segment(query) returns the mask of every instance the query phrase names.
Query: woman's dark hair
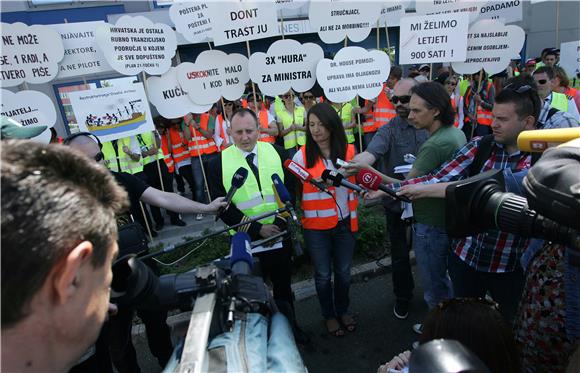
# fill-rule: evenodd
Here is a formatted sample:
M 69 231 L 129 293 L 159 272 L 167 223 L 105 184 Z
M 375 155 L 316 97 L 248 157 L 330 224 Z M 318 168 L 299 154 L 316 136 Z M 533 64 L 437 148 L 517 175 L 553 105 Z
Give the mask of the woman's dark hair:
M 492 372 L 522 372 L 518 349 L 511 329 L 497 310 L 497 304 L 484 299 L 456 298 L 443 302 L 429 313 L 423 324 L 423 332 L 419 339 L 421 344 L 440 338 L 457 340 L 481 359 Z
M 324 158 L 318 145 L 314 140 L 310 131 L 309 123 L 311 115 L 315 115 L 322 124 L 330 133 L 330 160 L 336 165 L 337 158 L 346 159 L 347 140 L 342 121 L 335 109 L 327 103 L 318 103 L 309 109 L 306 126 L 306 158 L 305 162 L 307 168 L 313 168 L 319 157 Z
M 455 117 L 455 112 L 452 106 L 449 95 L 443 87 L 442 85 L 436 82 L 427 82 L 414 86 L 411 90 L 411 94 L 415 94 L 425 101 L 429 109 L 437 109 L 440 113 L 434 118 L 441 122 L 443 126 L 449 126 L 453 125 Z

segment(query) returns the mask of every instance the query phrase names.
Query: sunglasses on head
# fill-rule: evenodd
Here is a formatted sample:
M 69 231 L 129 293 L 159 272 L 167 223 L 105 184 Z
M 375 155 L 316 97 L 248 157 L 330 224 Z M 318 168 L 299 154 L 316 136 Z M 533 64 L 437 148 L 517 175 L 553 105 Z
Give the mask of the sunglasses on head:
M 546 79 L 542 79 L 535 81 L 538 83 L 536 84 L 543 85 L 545 84 L 549 81 Z
M 409 103 L 411 95 L 404 95 L 402 96 L 392 96 L 391 101 L 393 104 L 397 104 L 399 101 L 401 104 L 405 104 Z
M 94 157 L 94 160 L 97 162 L 99 162 L 104 159 L 104 153 L 102 152 L 97 153 Z

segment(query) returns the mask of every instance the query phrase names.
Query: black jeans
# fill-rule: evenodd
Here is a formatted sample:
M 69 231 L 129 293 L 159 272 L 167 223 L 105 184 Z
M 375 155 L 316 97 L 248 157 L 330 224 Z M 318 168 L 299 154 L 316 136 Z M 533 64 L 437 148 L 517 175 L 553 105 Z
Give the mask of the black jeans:
M 493 273 L 478 271 L 467 264 L 452 252 L 449 257 L 449 265 L 448 269 L 452 281 L 454 297 L 484 298 L 488 291 L 495 302 L 499 303 L 499 311 L 507 322 L 512 325 L 522 293 L 525 279 L 521 266 L 518 263 L 514 272 L 497 273 Z
M 292 304 L 293 300 L 291 286 L 291 276 L 292 272 L 291 267 L 291 261 L 292 243 L 288 240 L 283 240 L 283 248 L 274 250 L 262 252 L 254 254 L 255 257 L 259 258 L 261 273 L 264 280 L 269 278 L 273 286 L 273 296 L 276 301 L 286 301 Z
M 400 219 L 400 213 L 394 213 L 385 209 L 386 222 L 389 239 L 391 244 L 392 272 L 393 290 L 396 298 L 402 300 L 409 300 L 413 297 L 414 283 L 410 262 L 409 255 L 411 244 L 407 238 L 407 230 L 408 224 Z

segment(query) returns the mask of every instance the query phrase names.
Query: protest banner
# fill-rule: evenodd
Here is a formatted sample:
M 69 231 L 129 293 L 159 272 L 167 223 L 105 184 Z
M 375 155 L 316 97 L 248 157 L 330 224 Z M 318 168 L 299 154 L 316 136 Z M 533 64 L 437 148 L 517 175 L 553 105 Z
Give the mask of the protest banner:
M 459 14 L 468 14 L 470 23 L 475 21 L 479 15 L 479 7 L 485 5 L 487 1 L 483 0 L 448 0 L 444 1 L 440 0 L 420 0 L 416 2 L 415 7 L 417 15 L 440 15 L 444 14 L 448 15 Z
M 58 75 L 58 63 L 64 58 L 64 48 L 60 35 L 50 27 L 38 25 L 28 26 L 22 23 L 1 23 L 2 35 L 2 44 L 0 60 L 0 87 L 13 87 L 22 83 L 41 84 L 52 80 Z
M 142 16 L 121 16 L 115 25 L 107 24 L 96 28 L 96 36 L 97 44 L 103 52 L 110 66 L 119 73 L 126 75 L 136 75 L 145 72 L 151 75 L 160 75 L 166 72 L 171 66 L 171 59 L 175 54 L 177 46 L 176 35 L 170 26 L 160 23 L 155 23 Z
M 360 47 L 353 46 L 340 49 L 333 59 L 322 59 L 317 66 L 316 73 L 318 82 L 323 89 L 326 97 L 333 102 L 342 103 L 350 101 L 358 95 L 366 99 L 373 99 L 377 97 L 382 89 L 383 83 L 387 80 L 390 70 L 390 62 L 387 54 L 379 50 L 374 50 L 368 51 Z
M 208 50 L 199 54 L 195 63 L 187 62 L 179 64 L 176 68 L 178 81 L 183 90 L 187 92 L 191 100 L 198 105 L 203 105 L 212 104 L 218 101 L 223 97 L 229 100 L 235 100 L 240 98 L 244 92 L 245 86 L 249 79 L 248 64 L 248 58 L 240 54 L 227 54 L 219 50 Z
M 38 136 L 31 140 L 48 143 L 51 137 L 49 128 L 53 127 L 56 121 L 57 115 L 55 107 L 51 99 L 45 94 L 41 92 L 30 90 L 25 90 L 14 93 L 8 90 L 1 89 L 1 110 L 0 115 L 11 118 L 19 123 L 23 126 L 37 126 L 46 125 L 48 128 Z
M 559 65 L 565 70 L 567 74 L 570 79 L 576 78 L 579 73 L 580 75 L 580 40 L 575 41 L 563 43 L 560 46 L 560 60 Z
M 177 2 L 172 5 L 169 10 L 169 15 L 176 28 L 177 32 L 183 35 L 185 39 L 190 42 L 195 43 L 207 41 L 211 39 L 212 25 L 211 20 L 209 16 L 210 12 L 209 8 L 216 5 L 216 3 L 209 2 L 189 1 L 187 2 Z
M 309 9 L 309 18 L 312 30 L 316 31 L 323 42 L 329 44 L 342 42 L 346 37 L 354 42 L 360 42 L 367 38 L 372 28 L 376 26 L 377 20 L 381 13 L 382 5 L 380 2 L 360 2 L 342 1 L 320 0 L 318 1 L 311 1 Z
M 468 18 L 466 14 L 460 13 L 454 14 L 447 14 L 423 16 L 412 16 L 401 18 L 400 29 L 400 39 L 399 60 L 401 64 L 410 64 L 461 61 L 465 60 L 466 53 L 468 25 Z
M 406 1 L 393 1 L 385 2 L 381 11 L 379 22 L 379 26 L 396 27 L 400 25 L 400 19 L 405 16 L 405 10 L 409 2 L 410 1 L 404 0 Z
M 69 99 L 80 130 L 92 133 L 97 136 L 104 142 L 147 132 L 155 129 L 144 88 L 142 82 L 136 82 L 110 87 L 89 90 L 69 92 Z
M 275 0 L 276 7 L 278 10 L 287 9 L 297 9 L 309 3 L 310 0 Z
M 502 1 L 498 0 L 493 0 L 479 6 L 479 14 L 476 20 L 488 19 L 504 21 L 502 23 L 509 23 L 521 21 L 523 18 L 523 1 L 517 0 Z
M 525 33 L 520 27 L 513 25 L 505 25 L 499 21 L 491 20 L 482 20 L 473 24 L 469 29 L 468 37 L 467 55 L 464 62 L 452 62 L 452 67 L 455 72 L 462 74 L 471 74 L 479 72 L 482 69 L 490 75 L 496 74 L 504 70 L 508 65 L 511 59 L 516 57 L 519 53 L 525 40 Z
M 166 118 L 177 118 L 182 117 L 189 113 L 204 113 L 211 109 L 212 104 L 204 105 L 199 105 L 194 103 L 189 97 L 186 92 L 182 90 L 177 80 L 177 70 L 173 67 L 160 77 L 155 76 L 149 77 L 146 82 L 146 92 L 150 102 L 155 106 L 160 115 Z
M 262 93 L 267 95 L 274 96 L 285 93 L 291 88 L 299 92 L 303 92 L 309 90 L 316 83 L 316 66 L 319 61 L 325 57 L 322 49 L 319 45 L 312 43 L 301 44 L 300 42 L 290 39 L 275 41 L 268 49 L 266 53 L 255 53 L 250 56 L 249 63 L 249 74 L 252 81 L 257 83 Z
M 276 7 L 274 2 L 252 1 L 223 1 L 219 3 L 219 6 L 210 7 L 210 17 L 212 20 L 212 38 L 216 46 L 235 43 L 276 36 L 278 35 L 278 21 Z
M 97 27 L 105 25 L 104 21 L 96 21 L 92 22 L 70 23 L 48 25 L 60 34 L 64 48 L 64 57 L 59 64 L 59 70 L 57 78 L 64 78 L 87 75 L 104 72 L 112 71 L 103 54 L 96 44 L 95 31 Z

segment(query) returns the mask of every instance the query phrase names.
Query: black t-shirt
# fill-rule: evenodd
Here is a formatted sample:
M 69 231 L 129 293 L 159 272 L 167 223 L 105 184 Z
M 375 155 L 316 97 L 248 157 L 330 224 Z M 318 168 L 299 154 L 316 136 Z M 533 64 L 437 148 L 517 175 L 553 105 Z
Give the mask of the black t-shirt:
M 143 181 L 134 175 L 122 172 L 112 172 L 118 184 L 122 186 L 129 195 L 130 203 L 130 208 L 129 213 L 136 217 L 142 215 L 139 205 L 140 198 L 144 192 L 149 186 Z M 126 213 L 117 217 L 117 221 L 119 226 L 126 224 L 131 221 Z

